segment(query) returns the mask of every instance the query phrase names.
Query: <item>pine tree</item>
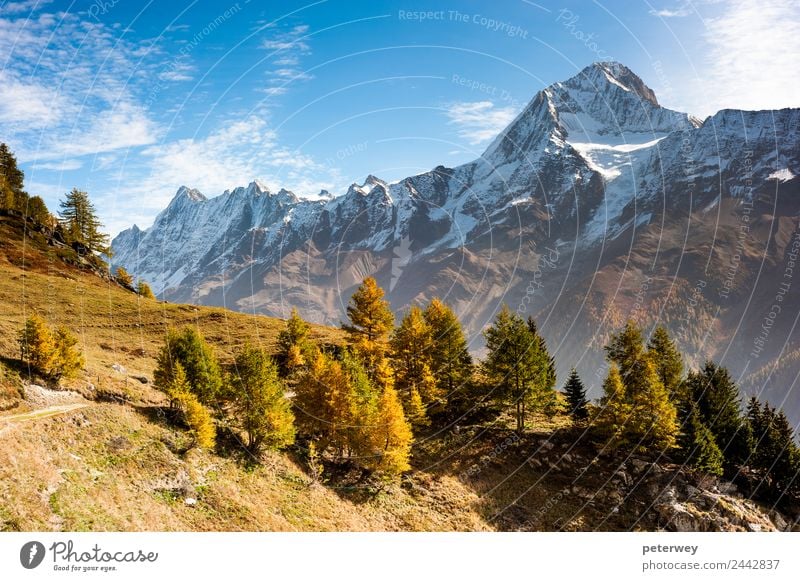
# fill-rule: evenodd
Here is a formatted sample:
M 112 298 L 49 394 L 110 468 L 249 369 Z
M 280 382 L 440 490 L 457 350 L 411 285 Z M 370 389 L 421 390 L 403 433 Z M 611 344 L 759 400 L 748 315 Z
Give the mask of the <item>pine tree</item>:
M 379 392 L 376 386 L 370 378 L 363 364 L 356 354 L 346 349 L 341 355 L 340 363 L 348 383 L 347 397 L 341 398 L 341 416 L 346 417 L 349 424 L 346 435 L 345 442 L 349 455 L 370 455 L 371 432 L 373 428 L 375 415 L 377 411 Z
M 122 266 L 116 267 L 116 279 L 119 284 L 125 287 L 133 288 L 133 277 Z
M 702 421 L 696 405 L 691 405 L 690 411 L 688 412 L 683 431 L 680 436 L 678 442 L 682 460 L 688 465 L 710 474 L 719 475 L 723 474 L 723 455 L 715 441 L 713 434 Z
M 175 372 L 175 364 L 179 363 L 183 366 L 191 392 L 195 394 L 202 404 L 214 407 L 219 405 L 222 394 L 223 383 L 220 367 L 211 347 L 207 345 L 196 329 L 187 326 L 180 331 L 169 329 L 165 338 L 165 342 L 160 351 L 157 360 L 157 366 L 154 376 L 154 384 L 162 390 L 171 383 Z
M 310 341 L 310 325 L 299 316 L 297 309 L 293 307 L 285 328 L 279 333 L 277 358 L 282 375 L 288 376 L 311 364 L 316 355 L 316 346 Z
M 56 357 L 57 365 L 55 371 L 55 378 L 74 378 L 83 367 L 84 363 L 84 359 L 82 353 L 77 349 L 78 340 L 66 327 L 62 326 L 57 328 L 54 335 L 56 350 Z
M 278 376 L 277 368 L 272 360 L 263 350 L 250 345 L 246 345 L 236 354 L 233 373 L 230 378 L 232 399 L 231 405 L 235 421 L 247 437 L 246 447 L 251 454 L 258 455 L 263 446 L 278 448 L 284 447 L 294 442 L 295 433 L 293 416 L 290 403 L 285 395 L 284 387 Z
M 62 326 L 53 331 L 42 318 L 37 315 L 33 315 L 27 319 L 24 328 L 19 332 L 18 341 L 20 347 L 22 360 L 30 365 L 35 372 L 49 379 L 56 380 L 74 377 L 83 366 L 84 362 L 83 356 L 77 348 L 77 339 L 67 328 Z
M 55 221 L 53 217 L 50 213 L 43 199 L 39 196 L 33 196 L 28 200 L 25 212 L 27 217 L 37 223 L 47 227 L 53 227 Z
M 687 392 L 696 404 L 702 421 L 711 431 L 725 458 L 726 467 L 740 466 L 746 463 L 751 455 L 753 442 L 749 424 L 742 417 L 739 390 L 727 370 L 708 360 L 700 372 L 691 372 L 687 378 Z
M 20 347 L 22 361 L 26 362 L 33 370 L 41 375 L 49 377 L 58 366 L 58 353 L 55 338 L 44 320 L 39 316 L 34 314 L 27 319 L 24 328 L 19 332 L 18 343 Z
M 662 450 L 674 447 L 678 431 L 677 410 L 658 372 L 656 364 L 653 359 L 655 353 L 645 351 L 644 342 L 641 330 L 630 320 L 620 332 L 612 337 L 605 349 L 608 360 L 617 367 L 623 387 L 623 395 L 626 405 L 630 406 L 630 415 L 626 422 L 623 439 L 625 444 L 644 450 L 653 449 Z
M 430 426 L 431 422 L 419 391 L 416 387 L 412 387 L 409 393 L 406 395 L 404 403 L 404 413 L 408 419 L 415 428 L 422 428 Z
M 550 380 L 549 369 L 549 356 L 541 350 L 538 342 L 523 319 L 504 305 L 494 322 L 485 332 L 488 355 L 484 365 L 487 376 L 496 388 L 496 395 L 515 407 L 516 431 L 520 434 L 524 432 L 526 416 L 531 407 L 546 400 L 545 395 L 552 390 L 548 385 Z
M 371 435 L 376 460 L 373 464 L 374 469 L 391 477 L 396 476 L 410 469 L 409 461 L 413 439 L 411 428 L 404 415 L 403 409 L 396 391 L 390 386 L 384 389 L 378 403 L 374 426 Z
M 798 480 L 800 480 L 800 450 L 794 440 L 794 434 L 790 423 L 782 410 L 778 411 L 770 407 L 768 403 L 762 404 L 753 396 L 748 403 L 747 420 L 750 426 L 754 445 L 750 465 L 764 473 L 764 480 L 774 491 L 785 493 L 793 488 L 798 490 Z
M 24 189 L 24 172 L 18 168 L 16 158 L 5 143 L 0 143 L 0 208 L 11 210 L 18 212 L 24 212 L 28 200 L 28 196 Z
M 593 420 L 593 424 L 601 436 L 605 438 L 611 447 L 617 447 L 630 443 L 630 423 L 633 407 L 628 399 L 617 364 L 611 363 L 608 373 L 603 385 L 603 395 L 601 399 L 597 414 Z
M 681 389 L 683 382 L 684 371 L 682 357 L 677 347 L 664 326 L 659 325 L 655 330 L 648 344 L 648 352 L 656 365 L 657 372 L 661 380 L 674 402 L 682 399 Z
M 435 297 L 424 311 L 424 318 L 429 327 L 432 340 L 432 347 L 430 351 L 430 367 L 435 378 L 440 396 L 446 399 L 446 409 L 456 412 L 467 406 L 471 407 L 474 402 L 469 401 L 469 387 L 473 371 L 473 363 L 460 321 L 450 307 Z
M 332 448 L 341 456 L 349 455 L 352 438 L 353 426 L 357 425 L 357 421 L 354 417 L 355 397 L 349 377 L 340 363 L 320 351 L 310 367 L 298 380 L 294 402 L 296 410 L 296 422 L 302 432 L 320 441 L 320 452 Z
M 564 389 L 567 399 L 569 412 L 575 420 L 584 420 L 588 418 L 588 414 L 586 394 L 586 390 L 575 368 L 572 368 Z
M 102 225 L 97 217 L 95 209 L 86 192 L 74 188 L 66 196 L 60 205 L 61 209 L 59 213 L 60 221 L 70 243 L 77 243 L 83 246 L 89 253 L 100 253 L 110 256 L 109 236 L 101 232 Z
M 640 391 L 633 394 L 628 393 L 628 397 L 632 399 L 633 407 L 631 426 L 633 437 L 638 438 L 639 446 L 646 449 L 665 450 L 671 448 L 675 445 L 679 429 L 676 406 L 669 400 L 669 395 L 656 370 L 656 366 L 649 357 L 645 359 L 643 370 L 643 378 Z
M 431 355 L 434 341 L 429 327 L 420 309 L 414 305 L 403 318 L 399 327 L 395 329 L 390 344 L 392 349 L 393 365 L 395 372 L 395 384 L 403 397 L 406 410 L 414 419 L 416 425 L 427 424 L 428 419 L 424 413 L 420 417 L 417 402 L 411 402 L 412 398 L 419 398 L 424 409 L 440 403 L 441 394 L 431 369 L 433 363 Z M 412 404 L 415 409 L 411 412 Z
M 615 363 L 618 367 L 626 391 L 627 397 L 631 398 L 637 393 L 645 388 L 644 370 L 648 357 L 644 347 L 644 340 L 641 330 L 632 321 L 628 321 L 622 331 L 612 336 L 610 342 L 605 348 L 608 360 Z
M 384 291 L 377 284 L 375 278 L 368 277 L 351 297 L 347 310 L 350 323 L 341 325 L 348 335 L 348 341 L 365 364 L 370 375 L 374 380 L 377 367 L 385 356 L 388 348 L 388 336 L 394 324 L 394 317 L 387 302 L 384 298 Z
M 194 445 L 204 449 L 213 449 L 215 445 L 216 435 L 216 428 L 210 411 L 198 400 L 194 394 L 184 392 L 179 397 L 178 406 L 182 411 L 185 421 L 189 428 L 190 433 Z
M 536 343 L 537 349 L 539 350 L 546 361 L 546 369 L 543 381 L 545 386 L 549 391 L 553 391 L 557 382 L 556 371 L 555 358 L 549 353 L 545 339 L 539 332 L 538 327 L 533 317 L 529 316 L 527 320 L 528 328 Z
M 155 299 L 156 297 L 148 283 L 143 280 L 139 280 L 137 284 L 136 291 L 139 296 L 144 299 Z

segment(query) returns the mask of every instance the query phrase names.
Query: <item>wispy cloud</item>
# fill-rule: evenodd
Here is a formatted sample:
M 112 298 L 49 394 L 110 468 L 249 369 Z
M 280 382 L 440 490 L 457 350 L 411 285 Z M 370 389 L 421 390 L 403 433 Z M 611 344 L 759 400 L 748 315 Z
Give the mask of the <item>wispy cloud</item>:
M 266 95 L 273 97 L 285 94 L 289 84 L 310 80 L 314 77 L 301 68 L 302 57 L 309 54 L 311 50 L 306 38 L 310 29 L 308 25 L 302 24 L 283 29 L 269 26 L 266 30 L 270 36 L 261 42 L 261 48 L 270 52 L 268 59 L 271 65 L 275 67 L 267 71 L 266 85 L 262 90 Z
M 657 16 L 663 18 L 669 18 L 684 17 L 689 15 L 693 12 L 690 9 L 682 8 L 680 9 L 662 9 L 658 10 L 654 9 L 650 10 L 650 15 Z
M 17 5 L 10 15 L 5 4 L 0 21 L 0 55 L 6 55 L 6 65 L 0 74 L 0 127 L 5 141 L 10 143 L 22 161 L 55 160 L 153 143 L 160 133 L 157 125 L 137 100 L 133 81 L 147 72 L 147 54 L 154 49 L 152 43 L 136 44 L 125 40 L 112 28 L 98 22 L 86 20 L 76 13 L 61 12 L 57 14 L 39 13 L 34 17 L 13 17 L 13 11 L 20 12 L 23 8 Z
M 43 8 L 52 2 L 52 0 L 22 0 L 20 1 L 4 3 L 0 9 L 5 14 L 15 14 L 28 13 Z
M 450 104 L 445 111 L 450 123 L 458 127 L 458 135 L 472 145 L 477 145 L 492 139 L 512 121 L 518 112 L 514 107 L 497 107 L 492 101 L 479 101 L 477 102 L 459 102 Z
M 320 191 L 341 182 L 341 177 L 336 170 L 315 162 L 310 156 L 279 144 L 277 135 L 263 118 L 252 116 L 242 120 L 228 124 L 202 138 L 187 138 L 149 146 L 143 149 L 141 159 L 147 171 L 139 183 L 122 183 L 117 192 L 116 214 L 109 219 L 109 228 L 116 229 L 129 225 L 131 218 L 147 223 L 154 213 L 166 205 L 180 185 L 195 187 L 210 197 L 234 187 L 247 184 L 255 178 L 261 179 L 273 189 L 284 187 L 291 189 L 299 195 L 312 197 Z
M 161 71 L 158 75 L 159 80 L 171 82 L 178 82 L 189 81 L 193 79 L 194 66 L 184 61 L 175 61 L 171 66 Z
M 662 8 L 651 8 L 649 12 L 651 15 L 663 18 L 680 18 L 688 16 L 694 13 L 694 9 L 690 1 L 684 0 Z
M 60 172 L 67 171 L 73 171 L 83 167 L 83 162 L 77 159 L 64 159 L 64 160 L 53 162 L 49 162 L 37 163 L 35 166 L 36 169 L 41 169 Z
M 797 5 L 779 0 L 734 0 L 719 5 L 721 13 L 706 20 L 705 40 L 709 46 L 708 61 L 709 74 L 703 79 L 704 89 L 703 93 L 704 104 L 716 110 L 727 107 L 750 109 L 774 109 L 798 105 L 797 80 L 797 56 L 800 52 L 800 20 Z

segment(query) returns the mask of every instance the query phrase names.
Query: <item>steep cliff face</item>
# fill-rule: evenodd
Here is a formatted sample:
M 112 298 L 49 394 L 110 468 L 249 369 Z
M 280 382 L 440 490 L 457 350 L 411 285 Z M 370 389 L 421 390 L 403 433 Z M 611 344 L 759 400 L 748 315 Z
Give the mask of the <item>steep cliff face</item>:
M 543 88 L 477 160 L 454 168 L 440 167 L 390 184 L 372 175 L 340 196 L 311 202 L 284 190 L 273 194 L 257 182 L 210 199 L 184 187 L 148 230 L 129 229 L 114 239 L 115 263 L 151 282 L 164 299 L 219 305 L 284 317 L 293 305 L 312 321 L 335 324 L 342 320 L 347 299 L 364 276 L 374 275 L 387 290 L 396 311 L 438 295 L 452 303 L 470 331 L 474 349 L 481 348 L 481 332 L 502 302 L 537 317 L 564 373 L 574 364 L 596 389 L 604 372 L 601 347 L 610 332 L 630 316 L 647 326 L 664 322 L 690 353 L 721 360 L 754 392 L 769 384 L 769 396 L 782 399 L 789 387 L 776 384 L 769 371 L 781 353 L 800 349 L 791 317 L 771 321 L 766 339 L 762 327 L 786 274 L 799 221 L 800 110 L 756 111 L 723 110 L 703 121 L 660 106 L 654 94 L 635 73 L 618 63 L 595 63 L 567 81 Z M 794 287 L 781 300 L 785 313 L 796 313 L 800 303 Z M 795 421 L 800 421 L 800 401 L 784 402 Z M 799 363 L 780 367 L 781 377 L 788 377 Z

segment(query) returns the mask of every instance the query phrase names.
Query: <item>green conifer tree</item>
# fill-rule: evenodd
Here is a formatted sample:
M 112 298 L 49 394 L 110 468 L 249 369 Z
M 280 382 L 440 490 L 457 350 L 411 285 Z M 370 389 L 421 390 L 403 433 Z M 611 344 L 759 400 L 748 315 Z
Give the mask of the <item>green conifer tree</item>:
M 588 418 L 588 411 L 587 407 L 588 403 L 586 397 L 586 390 L 575 368 L 572 369 L 564 388 L 567 400 L 569 412 L 575 420 L 584 420 Z

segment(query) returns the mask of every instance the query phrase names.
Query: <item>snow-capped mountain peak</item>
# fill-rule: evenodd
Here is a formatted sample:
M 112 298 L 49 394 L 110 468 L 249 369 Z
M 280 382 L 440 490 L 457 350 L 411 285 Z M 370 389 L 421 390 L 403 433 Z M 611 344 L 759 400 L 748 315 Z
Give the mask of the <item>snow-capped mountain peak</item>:
M 173 199 L 173 202 L 186 200 L 190 202 L 202 202 L 208 200 L 199 190 L 182 185 L 177 191 Z

